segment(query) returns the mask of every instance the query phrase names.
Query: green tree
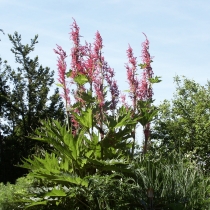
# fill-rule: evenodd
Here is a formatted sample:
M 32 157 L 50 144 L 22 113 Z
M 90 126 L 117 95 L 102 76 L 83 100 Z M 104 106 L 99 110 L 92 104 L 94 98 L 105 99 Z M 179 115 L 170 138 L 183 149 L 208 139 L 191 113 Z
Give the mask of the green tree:
M 23 45 L 21 41 L 21 37 L 16 31 L 13 36 L 9 34 L 9 38 L 13 45 L 11 50 L 15 56 L 15 60 L 18 65 L 17 69 L 13 70 L 6 62 L 1 71 L 0 92 L 1 106 L 1 118 L 4 119 L 4 123 L 1 123 L 1 132 L 3 132 L 1 163 L 1 181 L 9 181 L 14 182 L 16 178 L 20 176 L 25 172 L 13 167 L 13 165 L 18 163 L 22 157 L 27 157 L 36 152 L 40 152 L 40 149 L 47 149 L 40 144 L 36 144 L 27 137 L 40 125 L 39 121 L 45 119 L 55 119 L 64 120 L 64 112 L 63 105 L 57 88 L 50 97 L 50 89 L 54 81 L 53 77 L 54 73 L 47 67 L 45 68 L 40 65 L 38 61 L 38 56 L 32 59 L 29 54 L 34 51 L 35 45 L 37 42 L 38 36 L 37 34 L 33 40 L 32 38 L 30 44 Z M 12 174 L 10 178 L 8 174 Z
M 174 99 L 170 102 L 166 99 L 159 107 L 159 113 L 154 122 L 152 134 L 152 139 L 157 143 L 153 148 L 156 153 L 158 148 L 163 153 L 166 155 L 169 151 L 174 150 L 183 154 L 190 154 L 200 163 L 204 164 L 205 168 L 209 170 L 210 168 L 210 100 L 210 82 L 208 81 L 206 85 L 202 86 L 194 81 L 183 77 L 183 81 L 177 75 L 174 80 L 177 86 L 176 88 L 176 92 L 174 95 Z

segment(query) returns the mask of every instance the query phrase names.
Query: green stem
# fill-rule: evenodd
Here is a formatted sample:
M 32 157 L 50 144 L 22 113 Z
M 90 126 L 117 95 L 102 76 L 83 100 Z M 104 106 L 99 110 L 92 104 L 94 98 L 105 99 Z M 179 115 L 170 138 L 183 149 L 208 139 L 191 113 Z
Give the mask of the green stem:
M 132 151 L 132 160 L 134 157 L 135 143 L 136 138 L 135 140 L 136 136 L 135 134 L 136 130 L 136 125 L 134 125 L 133 134 L 132 133 L 133 138 Z M 136 100 L 136 95 L 137 94 L 133 93 L 134 97 L 133 99 L 134 111 L 133 115 L 135 115 L 136 109 L 136 104 L 137 98 Z

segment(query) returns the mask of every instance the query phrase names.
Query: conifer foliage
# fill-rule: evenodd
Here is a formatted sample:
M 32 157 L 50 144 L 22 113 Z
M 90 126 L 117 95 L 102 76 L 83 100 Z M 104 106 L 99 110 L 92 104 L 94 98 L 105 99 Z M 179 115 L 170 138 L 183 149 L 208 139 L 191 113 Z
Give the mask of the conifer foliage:
M 9 34 L 9 38 L 13 46 L 11 50 L 14 55 L 17 66 L 15 70 L 5 61 L 1 69 L 0 91 L 1 107 L 1 118 L 2 120 L 0 129 L 2 133 L 1 148 L 1 174 L 0 181 L 7 182 L 7 181 L 14 182 L 16 178 L 20 177 L 24 172 L 13 166 L 18 163 L 22 157 L 27 157 L 42 148 L 40 143 L 39 145 L 35 142 L 30 140 L 28 137 L 32 132 L 35 129 L 40 125 L 39 121 L 45 119 L 60 119 L 61 121 L 64 119 L 63 104 L 61 100 L 57 88 L 53 94 L 49 95 L 50 88 L 54 81 L 53 76 L 54 72 L 47 67 L 40 65 L 38 60 L 38 56 L 31 58 L 31 54 L 34 50 L 35 46 L 38 42 L 38 34 L 32 39 L 30 44 L 22 45 L 21 36 L 16 31 L 13 36 Z

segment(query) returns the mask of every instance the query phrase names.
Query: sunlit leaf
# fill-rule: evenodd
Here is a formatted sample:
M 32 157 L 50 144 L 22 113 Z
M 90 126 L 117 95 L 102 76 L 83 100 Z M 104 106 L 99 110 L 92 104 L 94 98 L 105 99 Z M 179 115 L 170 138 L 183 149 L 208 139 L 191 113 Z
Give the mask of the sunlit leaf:
M 60 190 L 54 188 L 51 192 L 46 193 L 45 196 L 60 196 L 58 197 L 62 196 L 66 196 L 66 193 L 64 191 Z

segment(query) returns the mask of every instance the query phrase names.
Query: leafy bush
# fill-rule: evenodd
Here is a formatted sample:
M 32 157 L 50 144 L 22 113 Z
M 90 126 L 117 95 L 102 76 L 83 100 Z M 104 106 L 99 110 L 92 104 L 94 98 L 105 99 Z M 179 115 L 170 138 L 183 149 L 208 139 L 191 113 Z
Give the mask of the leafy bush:
M 43 123 L 43 129 L 46 133 L 37 131 L 37 140 L 45 141 L 54 146 L 55 150 L 52 154 L 46 153 L 45 158 L 35 157 L 34 160 L 29 159 L 25 159 L 23 166 L 31 170 L 29 175 L 42 181 L 37 184 L 36 188 L 32 188 L 25 200 L 26 204 L 32 207 L 39 205 L 46 205 L 45 209 L 114 209 L 140 209 L 144 210 L 148 209 L 152 206 L 157 209 L 206 209 L 209 204 L 208 193 L 209 180 L 207 180 L 202 171 L 197 165 L 188 158 L 181 158 L 177 153 L 172 153 L 169 159 L 153 157 L 150 154 L 138 157 L 131 162 L 128 155 L 122 153 L 118 147 L 119 153 L 118 158 L 110 159 L 105 157 L 103 160 L 98 156 L 102 148 L 109 149 L 99 142 L 99 137 L 95 136 L 94 143 L 89 141 L 81 143 L 80 140 L 84 138 L 84 134 L 80 133 L 74 136 L 56 121 L 51 125 L 48 123 Z M 155 195 L 150 198 L 148 198 L 147 190 L 152 190 Z M 109 157 L 112 153 L 108 153 Z
M 173 79 L 176 84 L 176 91 L 172 100 L 171 101 L 165 100 L 160 104 L 158 108 L 159 112 L 154 121 L 153 126 L 151 138 L 152 138 L 154 142 L 158 142 L 158 144 L 154 145 L 154 154 L 157 150 L 165 155 L 166 159 L 168 153 L 173 150 L 179 151 L 183 154 L 193 155 L 195 160 L 200 164 L 204 165 L 206 172 L 210 173 L 210 131 L 209 127 L 210 123 L 210 84 L 209 80 L 205 86 L 200 85 L 193 80 L 184 77 L 182 78 L 177 76 Z
M 15 185 L 13 184 L 8 183 L 5 185 L 2 183 L 0 183 L 0 209 L 3 210 L 12 210 L 19 209 L 24 206 L 22 202 L 20 200 L 27 195 L 29 188 L 33 182 L 33 180 L 27 177 L 22 177 L 18 179 L 17 180 Z

